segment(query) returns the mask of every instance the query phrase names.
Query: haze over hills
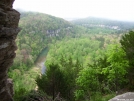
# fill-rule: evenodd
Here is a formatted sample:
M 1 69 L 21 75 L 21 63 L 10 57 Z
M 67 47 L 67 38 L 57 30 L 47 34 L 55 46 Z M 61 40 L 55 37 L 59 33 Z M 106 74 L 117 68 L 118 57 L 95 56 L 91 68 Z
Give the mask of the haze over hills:
M 113 27 L 113 29 L 122 30 L 128 30 L 134 28 L 134 22 L 127 21 L 123 21 L 113 20 L 102 18 L 92 17 L 88 17 L 86 18 L 73 20 L 70 22 L 74 22 L 72 23 L 80 25 L 87 27 L 96 27 L 94 26 L 98 27 L 96 26 L 100 27 L 98 26 L 103 27 L 110 27 L 108 28 L 112 27 L 111 28 Z
M 76 17 L 84 18 L 89 16 L 113 19 L 120 20 L 130 21 L 134 21 L 134 14 L 132 13 L 134 10 L 133 4 L 133 0 L 76 0 L 57 0 L 59 1 L 51 0 L 40 0 L 38 3 L 36 0 L 16 0 L 14 3 L 14 8 L 17 9 L 17 8 L 22 9 L 28 11 L 33 11 L 40 12 L 56 16 L 56 17 L 67 18 L 78 18 Z M 25 1 L 27 2 L 27 4 L 24 2 Z

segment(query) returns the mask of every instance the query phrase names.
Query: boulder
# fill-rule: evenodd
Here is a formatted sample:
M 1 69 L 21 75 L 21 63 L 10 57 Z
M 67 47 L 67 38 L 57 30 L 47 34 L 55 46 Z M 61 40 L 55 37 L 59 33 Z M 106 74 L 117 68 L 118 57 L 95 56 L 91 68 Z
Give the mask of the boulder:
M 123 94 L 113 97 L 115 98 L 113 98 L 108 101 L 134 101 L 134 92 L 128 92 Z

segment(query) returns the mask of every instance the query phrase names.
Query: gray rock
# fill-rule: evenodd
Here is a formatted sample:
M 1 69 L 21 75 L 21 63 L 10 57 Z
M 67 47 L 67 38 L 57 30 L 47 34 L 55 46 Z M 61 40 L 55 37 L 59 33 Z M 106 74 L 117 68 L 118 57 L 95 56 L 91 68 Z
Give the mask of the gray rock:
M 20 30 L 18 27 L 18 23 L 20 18 L 20 14 L 16 10 L 12 9 L 12 5 L 14 1 L 15 0 L 0 0 L 0 101 L 13 101 L 13 84 L 11 79 L 8 79 L 7 74 L 8 68 L 12 65 L 13 61 L 13 60 L 15 57 L 16 56 L 15 51 L 17 49 L 15 41 L 17 35 Z
M 134 92 L 128 92 L 123 94 L 113 97 L 115 98 L 113 98 L 108 101 L 134 101 Z

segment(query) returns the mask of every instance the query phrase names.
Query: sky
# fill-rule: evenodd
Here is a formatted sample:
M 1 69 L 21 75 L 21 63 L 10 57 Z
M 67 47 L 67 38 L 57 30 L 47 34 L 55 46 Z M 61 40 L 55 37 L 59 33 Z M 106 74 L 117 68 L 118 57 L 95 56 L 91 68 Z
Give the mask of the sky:
M 134 0 L 15 0 L 14 5 L 13 3 L 13 8 L 16 9 L 20 9 L 26 11 L 34 11 L 49 14 L 57 17 L 64 18 L 85 18 L 90 16 L 94 17 L 98 17 L 112 19 L 117 20 L 134 21 Z

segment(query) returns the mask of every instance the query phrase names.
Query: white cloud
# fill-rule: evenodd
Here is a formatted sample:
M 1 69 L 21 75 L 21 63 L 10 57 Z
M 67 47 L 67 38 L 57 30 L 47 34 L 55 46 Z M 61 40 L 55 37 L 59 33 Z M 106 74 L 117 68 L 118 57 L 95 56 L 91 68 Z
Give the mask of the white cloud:
M 134 0 L 16 0 L 14 4 L 14 8 L 19 8 L 24 10 L 37 11 L 53 15 L 59 17 L 65 18 L 70 17 L 68 18 L 76 17 L 80 17 L 95 16 L 108 18 L 122 20 L 133 20 L 134 22 L 134 13 L 132 13 L 134 10 L 134 5 L 133 7 L 134 1 Z

